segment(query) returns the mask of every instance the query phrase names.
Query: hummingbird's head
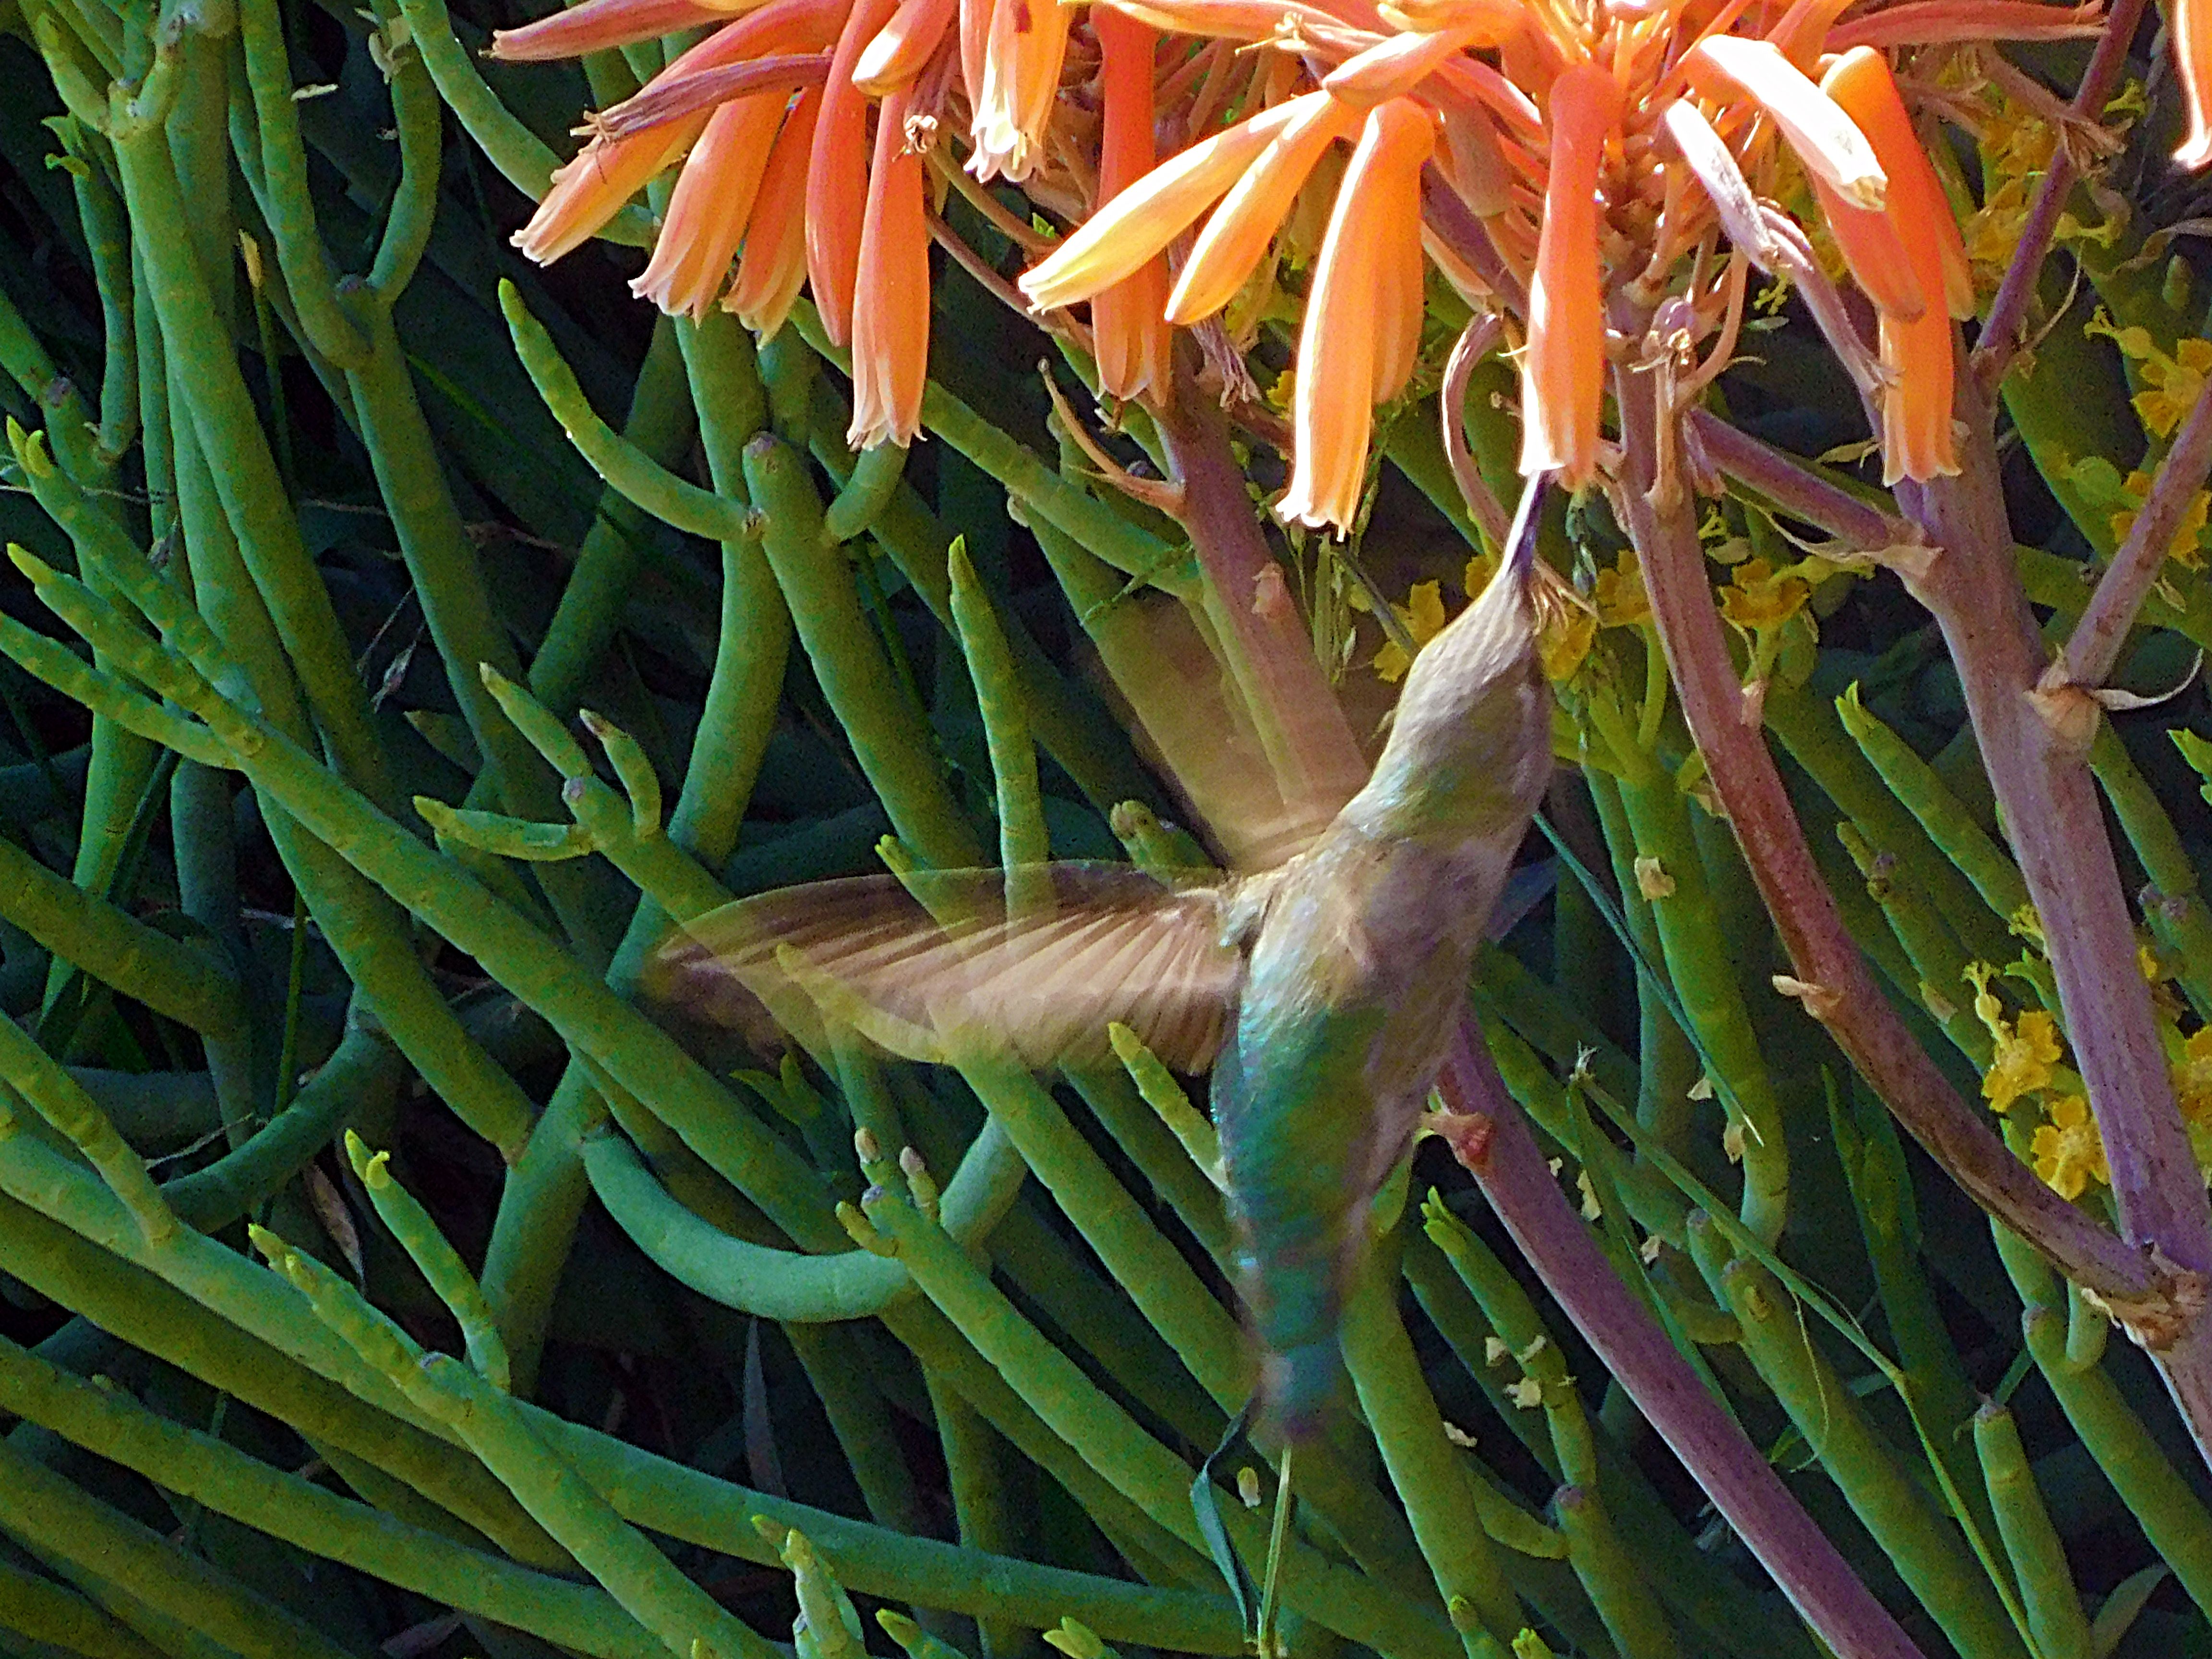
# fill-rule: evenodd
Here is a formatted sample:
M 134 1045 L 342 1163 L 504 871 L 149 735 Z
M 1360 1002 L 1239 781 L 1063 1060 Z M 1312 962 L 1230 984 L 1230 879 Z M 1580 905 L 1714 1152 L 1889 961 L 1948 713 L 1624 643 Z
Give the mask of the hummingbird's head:
M 1367 786 L 1345 811 L 1364 830 L 1380 836 L 1462 837 L 1510 830 L 1516 842 L 1552 772 L 1550 694 L 1538 651 L 1538 622 L 1528 561 L 1509 557 L 1478 598 L 1419 652 L 1408 672 L 1387 743 Z

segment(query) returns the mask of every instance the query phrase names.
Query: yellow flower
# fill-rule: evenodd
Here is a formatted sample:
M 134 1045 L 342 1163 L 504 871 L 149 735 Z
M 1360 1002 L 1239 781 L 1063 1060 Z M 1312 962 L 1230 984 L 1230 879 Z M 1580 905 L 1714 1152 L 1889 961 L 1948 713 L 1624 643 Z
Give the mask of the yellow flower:
M 1573 677 L 1586 659 L 1595 640 L 1599 619 L 1591 611 L 1580 605 L 1565 602 L 1540 607 L 1539 642 L 1539 662 L 1548 680 L 1562 684 Z
M 2078 1198 L 2091 1180 L 2108 1185 L 2110 1176 L 2100 1138 L 2082 1096 L 2067 1095 L 2050 1103 L 2045 1123 L 2035 1130 L 2030 1146 L 2038 1176 L 2063 1197 L 2069 1200 Z
M 1649 623 L 1651 613 L 1637 556 L 1632 549 L 1623 549 L 1613 567 L 1597 572 L 1592 593 L 1600 627 L 1636 626 Z
M 1720 591 L 1723 617 L 1741 629 L 1749 632 L 1777 627 L 1797 614 L 1811 598 L 1812 586 L 1792 568 L 1778 574 L 1765 558 L 1753 558 L 1737 567 L 1732 582 Z
M 2203 569 L 2206 559 L 2199 540 L 2212 509 L 2212 491 L 2199 489 L 2191 500 L 2175 531 L 2167 555 L 2174 562 L 2191 570 Z M 2148 498 L 2152 475 L 2140 469 L 2130 472 L 2120 487 L 2135 504 L 2113 512 L 2109 521 L 2115 541 L 2124 541 L 2132 527 L 2142 501 Z M 2189 340 L 2185 345 L 2201 345 L 2212 353 L 2212 343 Z M 2146 392 L 2136 399 L 2138 405 L 2154 394 Z
M 2172 1077 L 2177 1099 L 2185 1119 L 2193 1125 L 2212 1129 L 2212 1024 L 2193 1032 L 2182 1044 L 2182 1057 L 2172 1068 Z
M 2171 434 L 2198 401 L 2212 368 L 2212 341 L 2192 337 L 2180 340 L 2171 356 L 2159 347 L 2147 329 L 2139 326 L 2118 326 L 2100 307 L 2084 327 L 2086 336 L 2110 337 L 2124 356 L 2137 366 L 2135 373 L 2145 388 L 2131 399 L 2147 429 L 2158 437 Z
M 1440 583 L 1433 580 L 1415 585 L 1410 591 L 1407 605 L 1391 607 L 1405 627 L 1416 651 L 1443 629 L 1447 619 L 1441 597 Z M 1372 665 L 1379 678 L 1393 684 L 1402 678 L 1411 665 L 1412 655 L 1395 640 L 1387 640 L 1376 654 Z
M 1969 965 L 1966 975 L 1975 986 L 1974 1012 L 1993 1037 L 1995 1053 L 1983 1081 L 1982 1092 L 1994 1112 L 2004 1113 L 2021 1097 L 2048 1086 L 2061 1054 L 2055 1022 L 2045 1010 L 2030 1010 L 2021 1014 L 2016 1027 L 2006 1020 L 1998 1000 L 1988 988 L 1991 969 L 1984 963 Z

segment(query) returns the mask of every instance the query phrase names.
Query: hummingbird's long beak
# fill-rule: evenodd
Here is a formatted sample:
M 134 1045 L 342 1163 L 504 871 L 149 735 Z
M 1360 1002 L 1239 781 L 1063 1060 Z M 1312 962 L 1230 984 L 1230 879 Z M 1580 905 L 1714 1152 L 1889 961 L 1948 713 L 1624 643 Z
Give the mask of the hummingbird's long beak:
M 1544 503 L 1555 475 L 1549 471 L 1539 471 L 1530 476 L 1525 482 L 1508 535 L 1498 577 L 1526 581 L 1534 563 Z

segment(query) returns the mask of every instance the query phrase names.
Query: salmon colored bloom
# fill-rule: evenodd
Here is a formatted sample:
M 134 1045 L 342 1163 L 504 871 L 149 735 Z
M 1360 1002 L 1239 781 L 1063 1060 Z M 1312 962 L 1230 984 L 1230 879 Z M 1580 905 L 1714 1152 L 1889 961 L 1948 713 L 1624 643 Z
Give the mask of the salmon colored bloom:
M 594 139 L 552 175 L 550 186 L 531 219 L 512 239 L 514 245 L 535 263 L 548 264 L 564 256 L 598 233 L 645 184 L 659 174 L 690 147 L 706 124 L 706 116 L 699 115 L 620 139 Z
M 922 158 L 910 145 L 906 130 L 909 94 L 902 90 L 884 101 L 879 109 L 858 266 L 852 329 L 854 412 L 847 445 L 856 451 L 887 442 L 907 446 L 918 430 L 927 371 L 931 289 Z
M 688 188 L 680 179 L 647 270 L 633 290 L 662 302 L 664 308 L 698 315 L 712 301 L 745 228 L 745 216 L 732 211 L 732 195 L 752 173 L 751 148 L 765 144 L 789 94 L 784 89 L 757 91 L 738 103 L 760 106 L 753 115 L 726 117 L 711 141 L 705 138 L 726 102 L 694 103 L 670 91 L 761 57 L 816 51 L 830 44 L 847 0 L 771 0 L 737 18 L 678 57 L 644 91 L 601 118 L 601 131 L 558 173 L 534 216 L 513 240 L 526 256 L 541 264 L 558 258 L 595 234 L 647 183 L 697 145 L 686 169 L 700 175 Z M 533 52 L 551 38 L 578 50 L 574 35 L 539 36 L 535 27 L 510 37 Z M 650 18 L 660 15 L 660 0 L 624 0 Z M 625 14 L 609 9 L 598 19 L 600 29 L 613 29 Z M 658 118 L 672 102 L 681 112 Z
M 1034 308 L 1041 311 L 1076 304 L 1132 276 L 1223 197 L 1283 130 L 1329 96 L 1316 91 L 1273 107 L 1186 149 L 1152 170 L 1143 180 L 1104 204 L 1051 254 L 1019 279 L 1019 288 Z
M 1550 88 L 1551 154 L 1534 274 L 1529 288 L 1528 343 L 1522 376 L 1523 435 L 1519 466 L 1524 476 L 1557 469 L 1577 489 L 1594 474 L 1605 381 L 1604 320 L 1598 240 L 1597 183 L 1606 138 L 1618 125 L 1622 95 L 1613 76 L 1591 65 L 1567 70 Z
M 764 342 L 779 331 L 805 281 L 805 211 L 806 173 L 821 98 L 819 88 L 808 90 L 790 112 L 768 156 L 737 275 L 722 305 Z
M 682 170 L 647 267 L 630 285 L 634 295 L 652 300 L 664 313 L 702 318 L 720 293 L 748 225 L 772 142 L 785 117 L 785 98 L 777 95 L 735 100 L 714 110 Z
M 868 193 L 867 98 L 853 82 L 853 69 L 862 52 L 896 9 L 896 0 L 854 0 L 836 42 L 818 113 L 808 171 L 805 226 L 808 280 L 824 332 L 833 344 L 845 346 L 851 341 L 854 298 Z
M 1863 130 L 1890 180 L 1885 216 L 1911 264 L 1917 289 L 1928 298 L 1924 309 L 1911 316 L 1895 314 L 1869 289 L 1879 307 L 1879 354 L 1886 374 L 1881 407 L 1885 483 L 1957 473 L 1952 428 L 1954 385 L 1952 306 L 1959 299 L 1953 273 L 1965 265 L 1964 241 L 1882 55 L 1870 47 L 1857 47 L 1838 58 L 1823 76 L 1822 88 Z
M 1102 128 L 1097 195 L 1103 204 L 1151 171 L 1157 159 L 1154 66 L 1158 35 L 1152 27 L 1100 6 L 1091 15 L 1102 54 Z M 1167 314 L 1168 270 L 1164 255 L 1156 255 L 1128 277 L 1098 292 L 1091 301 L 1094 349 L 1102 391 L 1121 399 L 1167 395 L 1172 382 L 1174 342 Z
M 1339 190 L 1306 304 L 1293 401 L 1295 456 L 1289 487 L 1275 510 L 1284 521 L 1347 528 L 1355 516 L 1364 480 L 1374 403 L 1397 395 L 1410 374 L 1421 316 L 1420 173 L 1436 146 L 1436 118 L 1410 100 L 1397 98 L 1370 111 Z
M 990 0 L 980 77 L 969 83 L 971 108 L 969 171 L 981 180 L 1000 176 L 1017 183 L 1028 179 L 1043 159 L 1043 137 L 1053 110 L 1075 7 L 1063 0 Z
M 1167 319 L 1183 325 L 1201 320 L 1228 303 L 1256 267 L 1326 148 L 1337 140 L 1352 137 L 1362 120 L 1359 111 L 1334 96 L 1304 100 L 1299 113 L 1285 124 L 1228 191 L 1195 241 L 1167 304 Z
M 1773 42 L 1734 36 L 1706 36 L 1687 56 L 1692 75 L 1727 82 L 1753 100 L 1779 130 L 1811 173 L 1854 206 L 1878 212 L 1884 204 L 1887 179 L 1870 145 L 1848 117 Z

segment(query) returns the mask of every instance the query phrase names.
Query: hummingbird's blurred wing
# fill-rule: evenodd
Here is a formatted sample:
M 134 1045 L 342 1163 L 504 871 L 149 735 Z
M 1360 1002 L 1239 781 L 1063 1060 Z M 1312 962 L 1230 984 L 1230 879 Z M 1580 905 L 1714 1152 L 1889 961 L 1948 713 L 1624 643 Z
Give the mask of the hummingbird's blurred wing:
M 1202 1072 L 1220 1048 L 1242 984 L 1244 955 L 1225 935 L 1231 891 L 1210 874 L 1181 885 L 1124 866 L 1060 862 L 1019 872 L 1038 896 L 1010 920 L 1003 871 L 917 872 L 908 884 L 887 874 L 785 889 L 727 905 L 687 923 L 660 948 L 647 981 L 647 992 L 739 1029 L 758 1026 L 757 999 L 781 1027 L 819 1056 L 827 1056 L 830 1028 L 845 1027 L 879 1048 L 915 1060 L 952 1064 L 964 1058 L 1011 1058 L 1031 1068 L 1106 1058 L 1109 1021 L 1128 1024 L 1170 1067 Z

